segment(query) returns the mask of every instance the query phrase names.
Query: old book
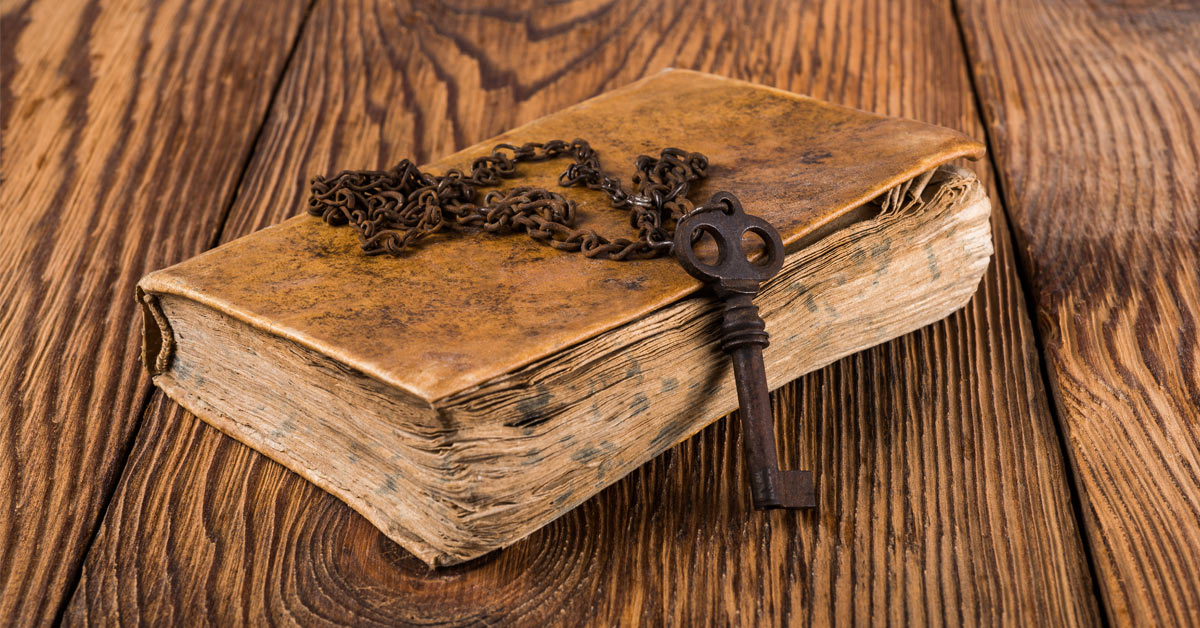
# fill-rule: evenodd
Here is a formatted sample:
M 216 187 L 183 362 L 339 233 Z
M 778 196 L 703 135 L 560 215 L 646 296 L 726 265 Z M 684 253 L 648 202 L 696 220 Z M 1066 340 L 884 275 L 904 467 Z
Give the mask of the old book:
M 430 237 L 402 258 L 362 255 L 354 232 L 302 215 L 141 279 L 138 292 L 145 319 L 144 360 L 159 387 L 199 417 L 339 497 L 403 546 L 431 565 L 455 564 L 517 541 L 736 407 L 729 360 L 718 348 L 719 306 L 672 258 L 617 263 L 554 250 L 520 235 L 461 234 Z M 991 255 L 988 199 L 974 175 L 947 162 L 980 155 L 983 146 L 953 131 L 912 121 L 883 118 L 785 92 L 694 72 L 667 71 L 551 115 L 428 165 L 432 172 L 466 166 L 497 143 L 583 137 L 598 150 L 606 170 L 629 181 L 635 157 L 670 145 L 701 152 L 710 158 L 709 176 L 690 196 L 699 203 L 721 189 L 737 194 L 748 211 L 777 225 L 788 250 L 784 268 L 755 298 L 772 338 L 764 356 L 772 389 L 841 357 L 931 323 L 962 306 L 975 290 Z M 610 235 L 630 232 L 626 215 L 610 208 L 600 192 L 572 188 L 563 192 L 580 202 L 581 224 Z M 519 166 L 523 175 L 510 183 L 554 188 L 563 160 Z

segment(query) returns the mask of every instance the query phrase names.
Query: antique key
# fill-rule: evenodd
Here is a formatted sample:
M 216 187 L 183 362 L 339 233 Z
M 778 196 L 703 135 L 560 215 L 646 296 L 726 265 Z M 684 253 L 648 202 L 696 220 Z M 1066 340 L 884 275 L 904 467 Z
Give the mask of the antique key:
M 766 220 L 746 214 L 737 198 L 728 192 L 719 192 L 709 202 L 683 217 L 676 227 L 673 250 L 680 263 L 688 273 L 709 285 L 723 302 L 722 347 L 732 358 L 754 508 L 759 509 L 815 507 L 815 491 L 811 471 L 779 469 L 770 402 L 762 351 L 769 344 L 765 324 L 752 300 L 761 284 L 778 273 L 783 264 L 784 246 L 779 233 Z M 758 235 L 766 245 L 763 258 L 753 261 L 748 259 L 742 247 L 742 237 L 748 232 Z M 709 264 L 699 259 L 694 247 L 703 233 L 711 235 L 718 249 L 715 263 Z

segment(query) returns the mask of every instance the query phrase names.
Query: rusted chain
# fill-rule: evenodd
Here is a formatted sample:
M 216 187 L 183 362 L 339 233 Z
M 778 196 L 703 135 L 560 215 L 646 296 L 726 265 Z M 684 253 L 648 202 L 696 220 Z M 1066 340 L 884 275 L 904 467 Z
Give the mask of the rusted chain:
M 675 148 L 663 149 L 658 159 L 644 155 L 637 157 L 632 194 L 601 170 L 598 156 L 586 141 L 577 139 L 569 143 L 561 140 L 520 145 L 500 144 L 489 155 L 475 159 L 469 175 L 455 168 L 440 176 L 423 173 L 407 158 L 389 170 L 343 171 L 330 178 L 314 177 L 308 211 L 333 226 L 350 225 L 357 231 L 364 252 L 370 255 L 385 253 L 398 256 L 427 235 L 443 231 L 479 229 L 496 234 L 522 232 L 557 249 L 582 253 L 588 257 L 618 260 L 650 258 L 672 253 L 674 224 L 694 207 L 687 197 L 692 182 L 705 178 L 708 162 L 704 155 Z M 605 192 L 614 208 L 628 211 L 636 238 L 608 238 L 589 229 L 575 229 L 577 209 L 575 201 L 543 188 L 524 187 L 488 191 L 478 205 L 479 188 L 498 186 L 502 180 L 515 178 L 517 163 L 542 161 L 569 155 L 574 161 L 559 178 L 560 187 L 584 187 Z

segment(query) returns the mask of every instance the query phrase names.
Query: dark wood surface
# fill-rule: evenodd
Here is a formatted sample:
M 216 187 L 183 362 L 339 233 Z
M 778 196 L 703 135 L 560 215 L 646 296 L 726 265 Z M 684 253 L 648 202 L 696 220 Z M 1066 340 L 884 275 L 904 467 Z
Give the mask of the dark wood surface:
M 1200 310 L 1200 5 L 1193 3 L 1104 3 L 1093 6 L 1073 2 L 1032 0 L 1012 2 L 966 0 L 960 9 L 1006 201 L 1029 278 L 1056 409 L 1083 501 L 1086 534 L 1107 614 L 1115 623 L 1138 625 L 1200 625 Z
M 117 482 L 151 389 L 147 375 L 137 367 L 140 323 L 132 292 L 140 274 L 189 257 L 212 246 L 299 28 L 304 8 L 293 3 L 185 2 L 133 3 L 121 7 L 95 2 L 56 0 L 47 2 L 5 2 L 0 12 L 0 127 L 4 132 L 0 170 L 0 321 L 0 623 L 37 624 L 52 622 L 76 586 L 79 570 Z
M 1070 504 L 1066 477 L 1001 214 L 997 214 L 998 258 L 971 307 L 936 326 L 842 362 L 776 394 L 781 422 L 804 431 L 783 440 L 807 444 L 798 461 L 818 473 L 823 508 L 817 513 L 755 513 L 748 508 L 738 440 L 723 421 L 518 545 L 462 567 L 431 572 L 341 503 L 160 398 L 149 409 L 136 447 L 67 614 L 73 624 L 142 616 L 180 624 L 203 616 L 218 624 L 294 620 L 301 623 L 542 624 L 824 624 L 837 621 L 962 624 L 1093 624 L 1098 612 Z M 769 83 L 881 112 L 936 121 L 982 136 L 950 6 L 910 2 L 896 18 L 891 3 L 777 5 L 753 9 L 679 1 L 651 7 L 631 2 L 584 13 L 572 5 L 539 12 L 457 13 L 434 4 L 405 8 L 328 2 L 316 5 L 222 236 L 227 240 L 300 211 L 308 175 L 341 167 L 383 166 L 407 154 L 425 160 L 672 64 Z M 939 75 L 937 91 L 904 78 L 915 73 Z M 903 41 L 910 51 L 897 65 L 891 51 Z M 344 71 L 366 64 L 373 79 Z M 847 83 L 845 68 L 860 78 Z
M 17 623 L 300 624 L 825 624 L 837 622 L 965 625 L 1196 624 L 1197 538 L 1197 241 L 1196 108 L 1195 10 L 1176 5 L 1014 6 L 993 0 L 802 2 L 493 2 L 476 9 L 439 1 L 365 3 L 316 0 L 311 7 L 293 2 L 129 9 L 35 0 L 2 8 L 3 207 L 0 402 L 0 613 Z M 343 167 L 385 166 L 405 156 L 427 160 L 667 66 L 688 67 L 760 82 L 873 111 L 936 122 L 987 140 L 1001 176 L 993 193 L 996 258 L 971 305 L 945 321 L 812 374 L 773 395 L 786 441 L 804 444 L 785 459 L 816 471 L 822 509 L 801 514 L 749 511 L 736 428 L 722 420 L 529 538 L 468 565 L 431 572 L 340 502 L 199 421 L 149 387 L 139 367 L 131 287 L 140 275 L 301 211 L 307 177 Z M 989 182 L 992 164 L 970 164 Z

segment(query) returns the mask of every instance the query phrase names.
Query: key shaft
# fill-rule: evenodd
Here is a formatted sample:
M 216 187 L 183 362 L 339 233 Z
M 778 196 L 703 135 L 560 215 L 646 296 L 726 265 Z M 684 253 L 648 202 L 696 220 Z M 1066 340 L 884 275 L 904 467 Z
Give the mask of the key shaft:
M 815 492 L 811 471 L 780 470 L 763 354 L 770 341 L 765 329 L 765 324 L 752 300 L 757 290 L 756 284 L 753 292 L 732 290 L 727 286 L 718 286 L 717 292 L 724 300 L 722 331 L 722 347 L 731 357 L 740 409 L 741 428 L 753 503 L 756 509 L 815 507 Z

